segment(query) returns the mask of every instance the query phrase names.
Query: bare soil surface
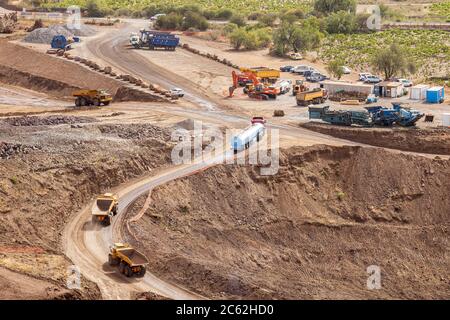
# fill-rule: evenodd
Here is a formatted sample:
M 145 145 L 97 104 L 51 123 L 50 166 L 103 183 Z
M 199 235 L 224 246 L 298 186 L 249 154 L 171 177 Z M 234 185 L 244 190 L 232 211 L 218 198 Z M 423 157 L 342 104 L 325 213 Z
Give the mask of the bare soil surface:
M 435 154 L 450 155 L 450 129 L 444 128 L 397 128 L 393 129 L 387 128 L 362 128 L 337 126 L 324 123 L 312 122 L 299 124 L 302 127 L 317 132 L 348 140 L 376 146 L 415 152 Z
M 296 147 L 282 151 L 280 172 L 274 176 L 259 176 L 258 168 L 243 166 L 218 166 L 192 176 L 176 180 L 157 188 L 152 192 L 150 205 L 141 219 L 130 223 L 131 233 L 128 239 L 151 257 L 149 269 L 167 279 L 188 285 L 193 289 L 214 298 L 313 299 L 322 298 L 353 299 L 384 298 L 389 299 L 450 298 L 448 263 L 450 203 L 448 197 L 450 190 L 450 164 L 448 160 L 435 160 L 368 148 L 315 146 L 306 148 Z M 380 290 L 367 290 L 367 268 L 370 264 L 381 267 L 382 286 Z M 142 208 L 147 196 L 142 196 L 131 211 L 135 213 Z
M 100 298 L 99 290 L 93 284 L 86 282 L 85 287 L 80 292 L 64 291 L 66 280 L 66 266 L 71 264 L 62 254 L 61 241 L 62 231 L 71 214 L 78 210 L 95 195 L 103 192 L 123 182 L 139 176 L 155 168 L 167 164 L 170 156 L 169 135 L 166 130 L 146 123 L 136 126 L 132 123 L 103 123 L 115 118 L 109 118 L 66 115 L 4 118 L 0 123 L 0 266 L 22 274 L 37 277 L 45 283 L 36 282 L 36 290 L 29 291 L 30 297 L 55 298 L 67 297 L 72 299 L 85 298 Z M 7 284 L 8 277 L 1 278 L 1 286 L 13 286 L 18 289 L 11 292 L 12 296 L 22 290 L 23 286 L 16 286 L 13 279 Z M 55 292 L 42 294 L 48 282 L 59 289 Z M 30 246 L 35 249 L 28 250 Z
M 65 61 L 45 54 L 37 52 L 31 49 L 5 41 L 1 41 L 0 46 L 0 65 L 7 67 L 26 73 L 60 82 L 76 88 L 96 88 L 100 87 L 109 91 L 114 94 L 121 85 L 121 83 L 112 79 L 102 76 L 97 73 L 93 72 L 74 63 Z

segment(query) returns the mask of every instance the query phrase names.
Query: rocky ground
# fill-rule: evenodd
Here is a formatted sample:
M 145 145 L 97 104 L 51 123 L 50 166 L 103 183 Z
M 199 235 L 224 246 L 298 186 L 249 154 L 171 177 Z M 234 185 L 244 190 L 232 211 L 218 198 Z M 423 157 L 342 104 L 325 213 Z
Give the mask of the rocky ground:
M 92 283 L 84 283 L 81 291 L 65 290 L 66 270 L 70 263 L 62 254 L 61 241 L 62 231 L 71 214 L 79 209 L 93 196 L 132 178 L 137 177 L 155 168 L 165 165 L 169 161 L 170 150 L 168 145 L 169 135 L 165 130 L 149 124 L 107 124 L 100 121 L 108 121 L 109 117 L 100 118 L 68 115 L 53 115 L 47 116 L 12 117 L 0 120 L 0 281 L 1 287 L 15 287 L 15 290 L 1 290 L 0 298 L 21 298 L 22 288 L 29 281 L 35 285 L 36 290 L 26 290 L 29 298 L 69 298 L 73 299 L 90 298 L 99 298 L 99 292 Z M 20 272 L 13 281 L 8 281 L 10 272 Z M 23 281 L 22 285 L 17 285 L 14 281 Z
M 210 297 L 220 298 L 307 299 L 358 299 L 377 298 L 400 299 L 445 298 L 450 297 L 448 263 L 450 202 L 447 196 L 450 191 L 450 161 L 398 154 L 370 148 L 317 146 L 306 148 L 295 147 L 282 152 L 280 172 L 276 176 L 261 177 L 257 168 L 242 166 L 218 166 L 198 174 L 171 182 L 153 191 L 150 206 L 143 218 L 133 223 L 129 240 L 144 250 L 150 258 L 150 268 L 161 276 L 176 282 L 190 284 L 191 288 Z M 382 275 L 382 290 L 368 290 L 366 284 L 368 276 L 367 267 L 371 265 L 380 266 Z M 130 214 L 141 208 L 146 196 L 142 196 Z

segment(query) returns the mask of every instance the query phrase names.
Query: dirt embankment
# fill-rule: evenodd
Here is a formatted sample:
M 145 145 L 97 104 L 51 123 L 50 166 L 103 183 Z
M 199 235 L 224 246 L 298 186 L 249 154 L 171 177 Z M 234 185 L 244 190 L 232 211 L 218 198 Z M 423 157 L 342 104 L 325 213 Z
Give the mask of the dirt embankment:
M 120 82 L 114 79 L 89 70 L 75 63 L 56 58 L 15 44 L 10 43 L 4 40 L 0 40 L 0 83 L 4 83 L 24 87 L 33 90 L 47 93 L 58 98 L 71 97 L 74 90 L 90 88 L 91 89 L 105 89 L 113 95 L 116 101 L 143 101 L 147 102 L 160 101 L 164 101 L 161 97 L 150 93 L 140 91 L 135 88 L 125 86 Z
M 299 124 L 302 127 L 317 132 L 348 140 L 367 144 L 382 147 L 414 152 L 435 154 L 450 155 L 450 130 L 445 128 L 431 128 L 427 129 L 409 128 L 369 128 L 343 127 L 323 123 L 311 122 Z
M 154 190 L 150 207 L 139 221 L 131 223 L 132 235 L 128 239 L 152 257 L 149 268 L 161 276 L 183 284 L 210 297 L 287 299 L 324 298 L 348 299 L 353 298 L 450 298 L 448 266 L 450 191 L 450 162 L 387 152 L 370 148 L 317 146 L 306 148 L 295 147 L 282 152 L 279 174 L 272 176 L 259 176 L 259 168 L 244 166 L 218 166 L 195 175 L 174 181 Z M 366 270 L 371 264 L 381 267 L 381 290 L 369 290 L 366 286 L 369 275 Z M 141 197 L 129 214 L 135 213 L 142 207 L 145 197 Z
M 62 255 L 61 240 L 62 230 L 72 214 L 81 208 L 93 195 L 101 193 L 127 180 L 141 175 L 152 169 L 167 164 L 170 159 L 169 134 L 164 131 L 149 124 L 141 125 L 146 133 L 143 137 L 135 134 L 134 124 L 109 125 L 91 122 L 96 118 L 76 117 L 51 117 L 26 117 L 0 121 L 0 154 L 7 154 L 0 158 L 0 266 L 47 282 L 49 287 L 59 288 L 58 293 L 41 296 L 41 298 L 60 298 L 68 294 L 65 290 L 66 268 L 71 263 Z M 91 283 L 84 283 L 82 292 L 70 290 L 74 298 L 99 298 L 99 292 Z M 0 272 L 0 282 L 3 286 L 4 280 Z M 118 132 L 127 137 L 121 139 Z M 102 130 L 107 125 L 110 131 Z

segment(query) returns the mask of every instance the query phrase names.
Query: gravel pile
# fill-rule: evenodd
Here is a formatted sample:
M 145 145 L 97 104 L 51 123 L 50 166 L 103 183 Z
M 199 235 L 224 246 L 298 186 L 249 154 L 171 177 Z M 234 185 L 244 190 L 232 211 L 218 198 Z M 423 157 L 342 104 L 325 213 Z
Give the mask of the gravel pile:
M 123 139 L 135 139 L 139 140 L 144 139 L 158 139 L 164 141 L 168 141 L 170 137 L 170 133 L 165 129 L 148 124 L 123 124 L 121 125 L 99 125 L 98 128 L 102 134 L 106 134 L 115 135 Z
M 15 144 L 3 142 L 0 142 L 0 159 L 8 159 L 17 154 L 23 154 L 27 153 L 32 150 L 40 149 L 39 147 L 33 146 L 28 146 L 20 144 Z
M 14 117 L 3 120 L 7 123 L 13 126 L 29 126 L 50 125 L 68 124 L 81 123 L 86 123 L 95 122 L 96 120 L 92 118 L 88 117 L 65 116 L 57 115 L 52 116 L 44 117 L 30 116 Z
M 66 25 L 53 25 L 46 28 L 39 28 L 29 33 L 24 39 L 25 42 L 32 43 L 46 43 L 50 44 L 54 36 L 59 35 L 64 35 L 65 37 L 82 36 L 90 36 L 95 34 L 95 29 L 89 26 L 85 25 L 81 25 L 81 29 L 71 29 Z

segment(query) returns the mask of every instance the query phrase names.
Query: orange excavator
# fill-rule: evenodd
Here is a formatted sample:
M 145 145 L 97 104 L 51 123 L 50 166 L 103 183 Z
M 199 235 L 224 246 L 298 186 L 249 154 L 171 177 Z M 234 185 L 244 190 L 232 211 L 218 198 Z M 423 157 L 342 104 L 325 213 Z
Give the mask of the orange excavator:
M 254 74 L 250 72 L 244 72 L 242 75 L 252 81 L 245 85 L 244 92 L 251 98 L 261 100 L 276 99 L 277 95 L 280 93 L 278 88 L 267 86 L 260 82 Z M 234 92 L 239 85 L 238 81 L 240 76 L 234 71 L 232 71 L 233 86 L 229 88 L 229 97 L 232 97 Z

